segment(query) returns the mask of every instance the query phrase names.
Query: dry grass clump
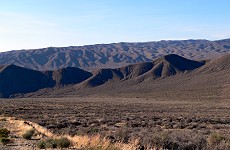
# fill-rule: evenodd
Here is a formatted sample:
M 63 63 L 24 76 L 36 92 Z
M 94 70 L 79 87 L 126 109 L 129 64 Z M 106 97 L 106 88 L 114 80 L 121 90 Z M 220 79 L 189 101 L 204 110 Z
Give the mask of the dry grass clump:
M 213 149 L 214 150 L 223 150 L 221 149 L 225 150 L 229 150 L 230 148 L 230 138 L 215 132 L 216 133 L 213 133 L 209 136 L 208 141 L 208 143 L 209 147 Z
M 112 142 L 107 138 L 105 137 L 101 137 L 100 135 L 96 135 L 90 136 L 85 135 L 83 136 L 78 136 L 68 137 L 73 143 L 73 144 L 76 148 L 80 148 L 96 150 L 133 150 L 138 148 L 139 146 L 139 139 L 130 140 L 128 143 L 123 143 L 122 141 Z
M 111 147 L 111 143 L 108 139 L 104 138 L 103 138 L 99 135 L 90 136 L 84 135 L 83 136 L 79 136 L 69 137 L 70 140 L 74 142 L 73 143 L 77 148 L 81 148 L 96 149 L 101 149 L 105 150 L 110 148 Z

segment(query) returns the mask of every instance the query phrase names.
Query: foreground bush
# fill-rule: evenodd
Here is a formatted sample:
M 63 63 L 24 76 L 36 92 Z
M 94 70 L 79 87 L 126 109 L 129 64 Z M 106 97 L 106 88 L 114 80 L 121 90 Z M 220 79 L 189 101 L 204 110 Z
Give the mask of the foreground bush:
M 9 136 L 10 131 L 5 128 L 1 128 L 0 131 L 0 138 L 5 137 L 5 138 Z
M 223 141 L 227 140 L 227 138 L 218 133 L 212 133 L 209 138 L 209 141 L 211 145 L 216 145 Z
M 230 138 L 224 136 L 219 133 L 212 133 L 209 137 L 208 142 L 209 140 L 209 147 L 213 149 L 214 150 L 225 149 L 223 150 L 227 149 L 226 150 L 230 149 Z
M 0 143 L 5 144 L 9 143 L 10 141 L 9 137 L 8 139 L 10 131 L 5 128 L 1 128 L 0 131 Z
M 69 139 L 68 139 L 64 137 L 65 138 L 56 139 L 57 147 L 62 148 L 66 148 L 70 146 L 70 142 Z
M 1 139 L 0 137 L 0 142 L 5 145 L 6 144 L 10 142 L 10 140 L 11 139 L 2 137 Z
M 68 148 L 70 145 L 71 144 L 69 139 L 64 137 L 63 138 L 55 139 L 49 139 L 40 141 L 37 145 L 37 147 L 41 149 L 52 148 Z
M 35 132 L 35 130 L 33 129 L 29 130 L 28 130 L 21 136 L 25 139 L 26 139 L 30 140 L 34 134 Z
M 163 132 L 159 133 L 155 133 L 153 136 L 153 143 L 157 149 L 164 148 L 168 146 L 169 140 L 169 134 L 166 132 Z
M 53 139 L 49 139 L 41 141 L 37 144 L 38 148 L 42 149 L 49 148 L 57 148 L 57 144 L 55 140 Z

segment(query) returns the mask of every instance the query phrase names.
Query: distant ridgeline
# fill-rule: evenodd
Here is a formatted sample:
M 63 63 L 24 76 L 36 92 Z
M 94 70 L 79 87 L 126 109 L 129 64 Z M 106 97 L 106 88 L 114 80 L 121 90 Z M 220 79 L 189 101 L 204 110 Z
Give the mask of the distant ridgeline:
M 40 49 L 28 50 L 13 51 L 5 52 L 0 53 L 0 64 L 3 65 L 12 64 L 26 68 L 37 70 L 54 70 L 69 67 L 75 67 L 80 68 L 86 70 L 90 70 L 106 68 L 114 68 L 123 67 L 126 65 L 145 62 L 151 62 L 158 57 L 163 56 L 170 54 L 176 54 L 192 60 L 205 60 L 214 58 L 230 53 L 230 39 L 215 41 L 201 40 L 192 40 L 170 41 L 149 42 L 139 43 L 122 43 L 102 44 L 82 46 L 60 47 L 52 47 Z

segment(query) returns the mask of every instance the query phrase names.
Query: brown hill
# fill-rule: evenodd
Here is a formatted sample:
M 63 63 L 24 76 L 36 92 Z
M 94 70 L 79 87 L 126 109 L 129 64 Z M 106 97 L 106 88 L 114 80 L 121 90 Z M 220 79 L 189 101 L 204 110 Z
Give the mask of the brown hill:
M 41 91 L 37 93 L 31 93 L 25 96 L 32 96 L 36 97 L 40 94 L 44 97 L 78 96 L 109 97 L 137 97 L 156 98 L 164 100 L 168 99 L 173 100 L 173 99 L 180 100 L 219 100 L 229 98 L 230 88 L 230 71 L 229 66 L 230 54 L 223 57 L 206 62 L 207 63 L 192 61 L 173 55 L 169 55 L 155 60 L 153 63 L 145 63 L 133 65 L 117 69 L 110 69 L 102 70 L 94 74 L 93 76 L 79 84 L 73 86 L 47 92 Z M 68 95 L 64 94 L 68 92 Z M 159 72 L 155 70 L 160 70 Z
M 40 49 L 28 50 L 14 51 L 4 52 L 0 53 L 0 64 L 14 64 L 19 66 L 36 70 L 54 70 L 62 68 L 71 67 L 75 67 L 89 70 L 107 68 L 117 68 L 132 64 L 147 62 L 151 62 L 158 57 L 174 53 L 175 54 L 185 57 L 189 59 L 196 60 L 210 59 L 218 57 L 230 52 L 230 39 L 217 41 L 199 40 L 193 40 L 171 41 L 148 42 L 138 43 L 122 43 L 102 44 L 82 46 L 58 47 L 52 47 Z
M 0 67 L 0 92 L 2 97 L 18 96 L 33 97 L 46 97 L 77 96 L 101 96 L 124 97 L 145 97 L 175 99 L 212 99 L 216 100 L 224 98 L 229 98 L 230 80 L 230 55 L 223 56 L 223 57 L 205 62 L 194 61 L 172 54 L 157 59 L 150 63 L 145 63 L 130 65 L 121 68 L 113 69 L 103 69 L 93 74 L 86 72 L 76 68 L 67 68 L 55 71 L 47 71 L 41 72 L 18 67 L 13 65 Z
M 198 68 L 205 64 L 203 63 L 205 62 L 201 62 L 190 60 L 174 54 L 170 54 L 159 58 L 155 60 L 152 62 L 143 63 L 139 64 L 129 65 L 125 67 L 114 69 L 102 69 L 95 73 L 95 75 L 83 82 L 84 87 L 86 86 L 93 87 L 98 86 L 104 84 L 108 82 L 114 82 L 124 80 L 132 79 L 136 78 L 137 80 L 142 81 L 151 78 L 151 79 L 164 78 L 180 73 L 182 73 L 186 71 L 190 71 Z
M 205 66 L 202 67 L 197 71 L 202 72 L 212 72 L 228 69 L 230 69 L 230 54 L 228 54 L 224 56 L 217 59 L 210 60 Z
M 88 72 L 78 68 L 72 67 L 69 67 L 65 68 L 53 71 L 52 74 L 52 78 L 55 82 L 57 87 L 58 86 L 63 86 L 72 84 L 76 84 L 81 82 L 87 79 L 92 76 L 92 73 Z
M 41 89 L 46 88 L 60 87 L 81 82 L 91 76 L 91 73 L 82 70 L 77 68 L 67 68 L 54 71 L 48 71 L 42 72 L 24 68 L 13 65 L 6 65 L 0 67 L 0 97 L 10 97 L 17 96 L 15 95 L 21 96 L 25 93 L 34 92 Z
M 41 72 L 24 68 L 19 67 L 14 65 L 5 65 L 7 66 L 2 66 L 0 70 L 0 96 L 3 97 L 8 97 L 13 94 L 20 93 L 18 94 L 24 93 L 33 92 L 43 88 L 53 87 L 55 84 L 55 82 L 54 81 L 50 79 L 50 73 L 44 74 Z

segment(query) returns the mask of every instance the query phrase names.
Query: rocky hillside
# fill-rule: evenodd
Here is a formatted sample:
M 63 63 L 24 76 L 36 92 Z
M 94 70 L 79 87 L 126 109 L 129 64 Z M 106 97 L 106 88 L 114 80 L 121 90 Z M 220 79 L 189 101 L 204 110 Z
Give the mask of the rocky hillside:
M 108 82 L 115 82 L 117 81 L 134 79 L 139 81 L 140 82 L 150 79 L 152 80 L 166 78 L 177 74 L 195 70 L 196 69 L 204 65 L 205 63 L 206 62 L 201 62 L 190 60 L 174 54 L 170 54 L 172 55 L 167 55 L 159 58 L 151 62 L 142 63 L 130 65 L 121 68 L 113 69 L 102 69 L 97 72 L 91 77 L 85 81 L 84 80 L 84 85 L 86 86 L 93 87 L 98 86 L 104 84 Z
M 14 64 L 23 67 L 38 70 L 52 70 L 69 67 L 77 67 L 86 70 L 91 70 L 97 68 L 115 68 L 122 67 L 129 64 L 139 63 L 146 62 L 150 62 L 156 58 L 160 56 L 171 54 L 177 54 L 186 58 L 194 60 L 209 59 L 221 56 L 227 53 L 230 53 L 230 38 L 225 40 L 216 41 L 200 40 L 193 40 L 171 41 L 148 42 L 142 43 L 121 43 L 103 44 L 82 46 L 60 47 L 52 47 L 40 49 L 28 50 L 13 51 L 5 52 L 0 53 L 0 64 L 4 65 L 9 64 Z
M 206 96 L 214 95 L 215 96 L 228 97 L 230 81 L 229 75 L 230 73 L 230 54 L 228 54 L 219 58 L 208 61 L 196 61 L 190 60 L 175 54 L 160 57 L 151 62 L 142 63 L 130 65 L 114 69 L 101 69 L 92 73 L 83 70 L 78 68 L 70 67 L 65 68 L 52 71 L 38 71 L 20 67 L 13 65 L 8 65 L 0 66 L 0 97 L 8 98 L 9 97 L 20 97 L 24 96 L 29 97 L 40 97 L 47 96 L 54 97 L 76 95 L 100 95 L 106 94 L 110 95 L 125 94 L 125 95 L 130 94 L 134 95 L 143 94 L 158 95 L 161 93 L 168 95 L 171 93 L 173 95 L 186 95 L 184 96 L 192 95 L 194 96 L 206 93 Z

